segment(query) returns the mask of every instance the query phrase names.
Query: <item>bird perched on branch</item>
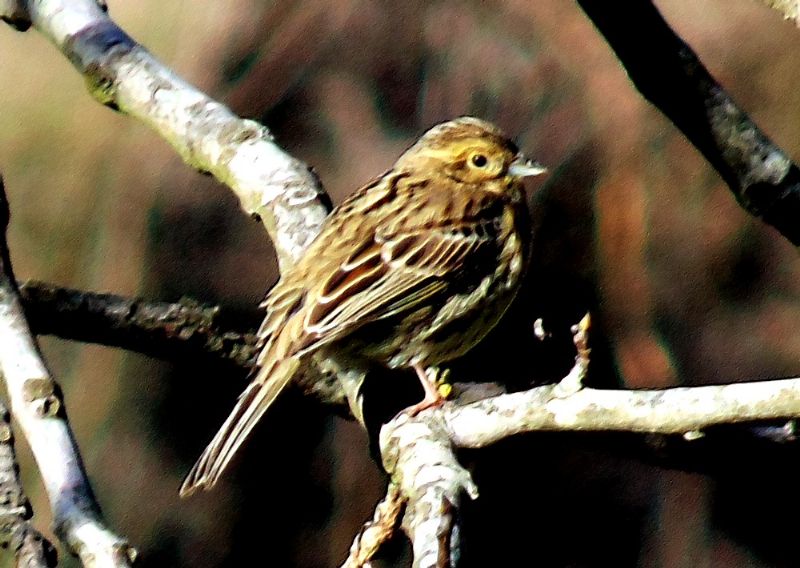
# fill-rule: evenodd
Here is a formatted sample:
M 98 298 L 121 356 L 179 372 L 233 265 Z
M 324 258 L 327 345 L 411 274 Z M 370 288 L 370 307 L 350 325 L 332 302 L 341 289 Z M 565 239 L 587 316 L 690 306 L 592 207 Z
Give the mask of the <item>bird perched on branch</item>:
M 331 213 L 321 231 L 299 261 L 286 271 L 265 300 L 267 315 L 259 331 L 262 346 L 252 380 L 231 413 L 187 477 L 181 489 L 182 497 L 214 485 L 234 454 L 273 401 L 293 377 L 305 357 L 318 350 L 327 350 L 356 364 L 379 364 L 392 368 L 414 369 L 425 391 L 425 399 L 407 410 L 413 414 L 442 401 L 427 372 L 437 365 L 463 355 L 490 331 L 515 297 L 525 266 L 529 233 L 522 178 L 542 174 L 546 169 L 522 156 L 515 145 L 494 125 L 475 118 L 464 117 L 434 126 L 398 159 L 393 168 L 349 197 Z

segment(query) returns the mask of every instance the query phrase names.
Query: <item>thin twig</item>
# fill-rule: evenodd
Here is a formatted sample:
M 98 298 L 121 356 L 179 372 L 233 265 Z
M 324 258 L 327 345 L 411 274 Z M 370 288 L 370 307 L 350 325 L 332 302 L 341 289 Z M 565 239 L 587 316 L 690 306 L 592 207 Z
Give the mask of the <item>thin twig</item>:
M 383 544 L 392 538 L 405 505 L 405 500 L 402 496 L 400 490 L 396 484 L 390 483 L 385 497 L 376 507 L 373 519 L 365 523 L 355 538 L 348 557 L 341 568 L 370 568 L 370 562 Z
M 602 390 L 585 388 L 568 396 L 561 395 L 552 384 L 521 392 L 502 395 L 463 406 L 451 404 L 442 409 L 442 418 L 454 444 L 466 448 L 480 448 L 519 433 L 542 431 L 618 431 L 683 435 L 716 425 L 800 417 L 800 378 L 711 386 L 685 387 L 660 390 Z

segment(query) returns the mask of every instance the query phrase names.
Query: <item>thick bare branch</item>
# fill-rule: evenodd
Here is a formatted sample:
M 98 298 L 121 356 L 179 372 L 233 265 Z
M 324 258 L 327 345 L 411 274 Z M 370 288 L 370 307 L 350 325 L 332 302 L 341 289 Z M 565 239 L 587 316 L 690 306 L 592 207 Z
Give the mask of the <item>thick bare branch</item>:
M 70 551 L 79 556 L 85 567 L 117 567 L 130 566 L 135 556 L 135 550 L 123 539 L 112 532 L 106 527 L 83 467 L 82 461 L 69 424 L 59 388 L 46 366 L 26 320 L 11 267 L 5 235 L 9 217 L 8 203 L 0 183 L 0 365 L 13 414 L 30 446 L 39 468 L 52 509 L 56 533 Z
M 433 418 L 441 412 L 437 409 L 433 411 L 425 411 L 413 417 L 403 412 L 381 428 L 380 445 L 384 468 L 392 477 L 406 503 L 402 526 L 412 543 L 414 568 L 446 568 L 457 565 L 460 550 L 459 527 L 453 518 L 465 493 L 473 499 L 478 498 L 478 490 L 469 473 L 458 461 L 448 432 L 442 428 L 443 421 Z
M 31 568 L 48 568 L 56 566 L 57 557 L 53 546 L 27 521 L 32 515 L 32 511 L 20 481 L 9 414 L 4 405 L 0 402 L 0 497 L 0 545 L 13 551 L 17 559 L 16 566 Z
M 261 218 L 276 248 L 281 268 L 294 261 L 317 234 L 329 210 L 329 202 L 316 177 L 304 163 L 286 153 L 276 144 L 267 128 L 255 121 L 242 119 L 180 78 L 120 29 L 94 0 L 49 0 L 25 3 L 11 3 L 0 16 L 20 22 L 20 6 L 27 6 L 27 21 L 54 43 L 85 77 L 93 96 L 104 104 L 133 116 L 149 126 L 169 142 L 188 164 L 203 172 L 209 172 L 232 189 L 247 212 Z
M 795 245 L 800 243 L 800 170 L 782 150 L 769 139 L 714 79 L 688 45 L 672 31 L 650 0 L 636 0 L 632 2 L 609 2 L 601 0 L 578 0 L 580 4 L 614 50 L 639 91 L 667 116 L 703 154 L 729 186 L 739 203 L 753 215 L 772 225 Z

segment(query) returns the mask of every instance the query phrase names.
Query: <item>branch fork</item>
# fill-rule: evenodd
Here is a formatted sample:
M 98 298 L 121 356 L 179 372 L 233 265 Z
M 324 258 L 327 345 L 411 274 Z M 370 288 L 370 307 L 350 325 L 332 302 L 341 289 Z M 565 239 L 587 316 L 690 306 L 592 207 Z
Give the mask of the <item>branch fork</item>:
M 498 408 L 502 406 L 504 394 L 483 401 L 466 403 L 456 400 L 446 403 L 441 407 L 424 410 L 413 416 L 403 411 L 381 428 L 380 435 L 380 446 L 384 469 L 392 479 L 387 497 L 378 507 L 390 499 L 399 499 L 405 506 L 401 527 L 411 541 L 414 554 L 414 568 L 445 568 L 456 565 L 460 554 L 460 533 L 457 516 L 463 494 L 474 500 L 480 494 L 469 471 L 460 464 L 456 455 L 459 436 L 450 420 L 454 413 L 469 413 L 470 409 L 488 400 L 494 400 Z M 589 365 L 588 332 L 590 319 L 588 313 L 572 330 L 577 352 L 575 366 L 559 384 L 548 386 L 555 402 L 571 396 L 580 390 Z M 368 523 L 359 534 L 343 567 L 369 566 L 368 561 L 378 550 L 381 543 L 391 538 L 393 532 L 384 528 L 366 549 L 360 544 Z M 476 415 L 485 427 L 492 417 L 482 413 L 479 406 Z M 375 518 L 382 517 L 376 509 Z

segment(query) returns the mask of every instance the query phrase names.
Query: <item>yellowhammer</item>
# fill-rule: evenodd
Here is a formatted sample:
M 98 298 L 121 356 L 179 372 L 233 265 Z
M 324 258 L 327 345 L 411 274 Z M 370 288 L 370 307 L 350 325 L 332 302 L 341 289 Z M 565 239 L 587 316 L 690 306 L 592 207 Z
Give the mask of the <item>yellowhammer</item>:
M 493 125 L 475 118 L 464 117 L 434 126 L 398 159 L 393 168 L 349 197 L 331 213 L 320 233 L 299 261 L 284 274 L 265 299 L 267 314 L 259 332 L 262 346 L 253 378 L 223 425 L 186 478 L 181 490 L 181 496 L 214 485 L 229 461 L 271 403 L 292 378 L 306 356 L 318 350 L 328 351 L 356 366 L 378 363 L 393 368 L 414 368 L 425 390 L 425 399 L 408 410 L 413 413 L 442 402 L 425 369 L 465 354 L 492 329 L 509 305 L 518 288 L 527 258 L 527 211 L 523 197 L 522 177 L 540 175 L 545 169 L 522 156 L 514 144 Z

